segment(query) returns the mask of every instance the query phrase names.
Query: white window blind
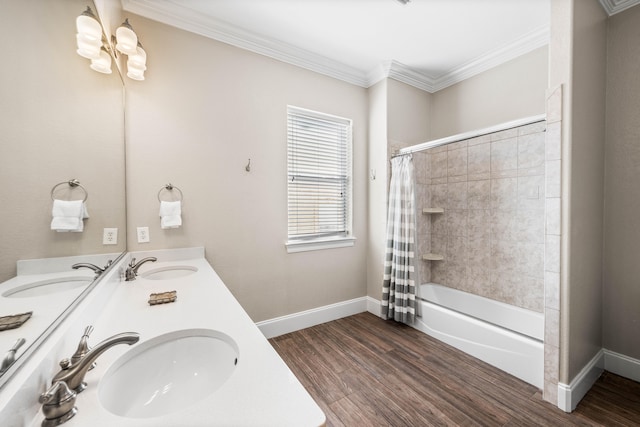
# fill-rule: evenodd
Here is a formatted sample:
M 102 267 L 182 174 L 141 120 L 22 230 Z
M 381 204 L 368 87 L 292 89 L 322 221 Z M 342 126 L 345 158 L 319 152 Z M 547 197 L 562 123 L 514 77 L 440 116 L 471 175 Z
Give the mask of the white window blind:
M 350 120 L 292 107 L 288 107 L 288 237 L 290 241 L 333 237 L 348 236 L 350 232 L 351 178 L 351 124 Z

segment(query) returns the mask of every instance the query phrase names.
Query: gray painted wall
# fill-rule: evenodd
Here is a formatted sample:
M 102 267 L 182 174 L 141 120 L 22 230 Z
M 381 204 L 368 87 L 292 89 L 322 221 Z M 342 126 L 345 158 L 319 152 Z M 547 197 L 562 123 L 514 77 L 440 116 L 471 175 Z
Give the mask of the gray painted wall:
M 604 255 L 603 324 L 604 348 L 640 360 L 640 343 L 638 331 L 640 327 L 640 195 L 640 46 L 640 7 L 636 6 L 609 18 L 608 41 L 606 115 Z
M 571 106 L 572 110 L 571 133 L 568 150 L 570 167 L 569 188 L 569 258 L 564 265 L 568 268 L 568 300 L 563 306 L 562 316 L 568 316 L 568 346 L 561 349 L 568 352 L 567 380 L 571 381 L 599 351 L 602 347 L 602 264 L 604 177 L 604 140 L 606 49 L 606 37 L 607 15 L 597 0 L 574 1 L 573 18 L 573 36 L 572 93 Z

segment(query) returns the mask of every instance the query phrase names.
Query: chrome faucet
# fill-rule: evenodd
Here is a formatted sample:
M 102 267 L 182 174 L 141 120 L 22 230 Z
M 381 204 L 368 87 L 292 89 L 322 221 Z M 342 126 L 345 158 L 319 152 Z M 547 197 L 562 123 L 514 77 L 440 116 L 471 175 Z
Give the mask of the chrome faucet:
M 15 356 L 18 349 L 27 341 L 23 338 L 19 338 L 14 344 L 8 351 L 4 357 L 0 366 L 0 374 L 1 374 L 8 370 L 15 361 Z
M 64 359 L 60 362 L 61 370 L 53 377 L 52 384 L 62 381 L 66 383 L 68 387 L 78 393 L 84 390 L 86 386 L 84 382 L 84 376 L 98 357 L 107 350 L 112 347 L 119 344 L 126 344 L 131 345 L 139 341 L 139 333 L 127 332 L 115 335 L 102 341 L 86 352 L 86 354 L 76 362 L 72 363 L 69 359 Z
M 125 272 L 125 281 L 132 281 L 136 279 L 138 270 L 143 263 L 150 262 L 156 262 L 158 258 L 154 257 L 148 257 L 143 259 L 136 263 L 136 259 L 132 258 Z
M 95 278 L 99 277 L 112 263 L 113 262 L 112 260 L 108 260 L 107 264 L 102 268 L 90 263 L 78 263 L 74 264 L 71 268 L 74 269 L 87 268 L 93 270 L 95 274 Z

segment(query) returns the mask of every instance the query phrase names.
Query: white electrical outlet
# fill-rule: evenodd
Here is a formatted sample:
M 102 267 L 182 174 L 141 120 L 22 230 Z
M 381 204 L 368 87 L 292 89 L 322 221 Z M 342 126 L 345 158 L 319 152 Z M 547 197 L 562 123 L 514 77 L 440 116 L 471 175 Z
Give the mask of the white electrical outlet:
M 116 228 L 104 228 L 103 231 L 103 245 L 116 245 L 117 243 L 118 229 Z
M 149 232 L 149 228 L 147 227 L 137 227 L 137 239 L 138 243 L 146 243 L 150 241 Z

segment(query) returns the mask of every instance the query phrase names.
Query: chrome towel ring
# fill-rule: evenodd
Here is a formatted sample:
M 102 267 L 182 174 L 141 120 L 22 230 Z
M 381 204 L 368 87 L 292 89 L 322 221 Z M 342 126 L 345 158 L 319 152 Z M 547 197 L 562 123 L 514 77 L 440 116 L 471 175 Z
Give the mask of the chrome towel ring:
M 168 183 L 159 190 L 157 197 L 159 201 L 163 201 L 162 200 L 160 196 L 163 191 L 167 191 L 172 192 L 170 191 L 176 190 L 179 194 L 179 199 L 173 201 L 182 201 L 183 197 L 183 193 L 182 192 L 178 187 L 174 186 L 170 183 Z
M 85 203 L 88 197 L 88 193 L 87 191 L 81 184 L 77 179 L 72 179 L 70 180 L 61 182 L 53 186 L 52 190 L 51 191 L 51 196 L 52 200 L 55 200 L 54 194 L 57 188 L 62 185 L 67 185 L 72 188 L 76 188 L 79 187 L 84 193 L 84 198 L 81 200 Z

